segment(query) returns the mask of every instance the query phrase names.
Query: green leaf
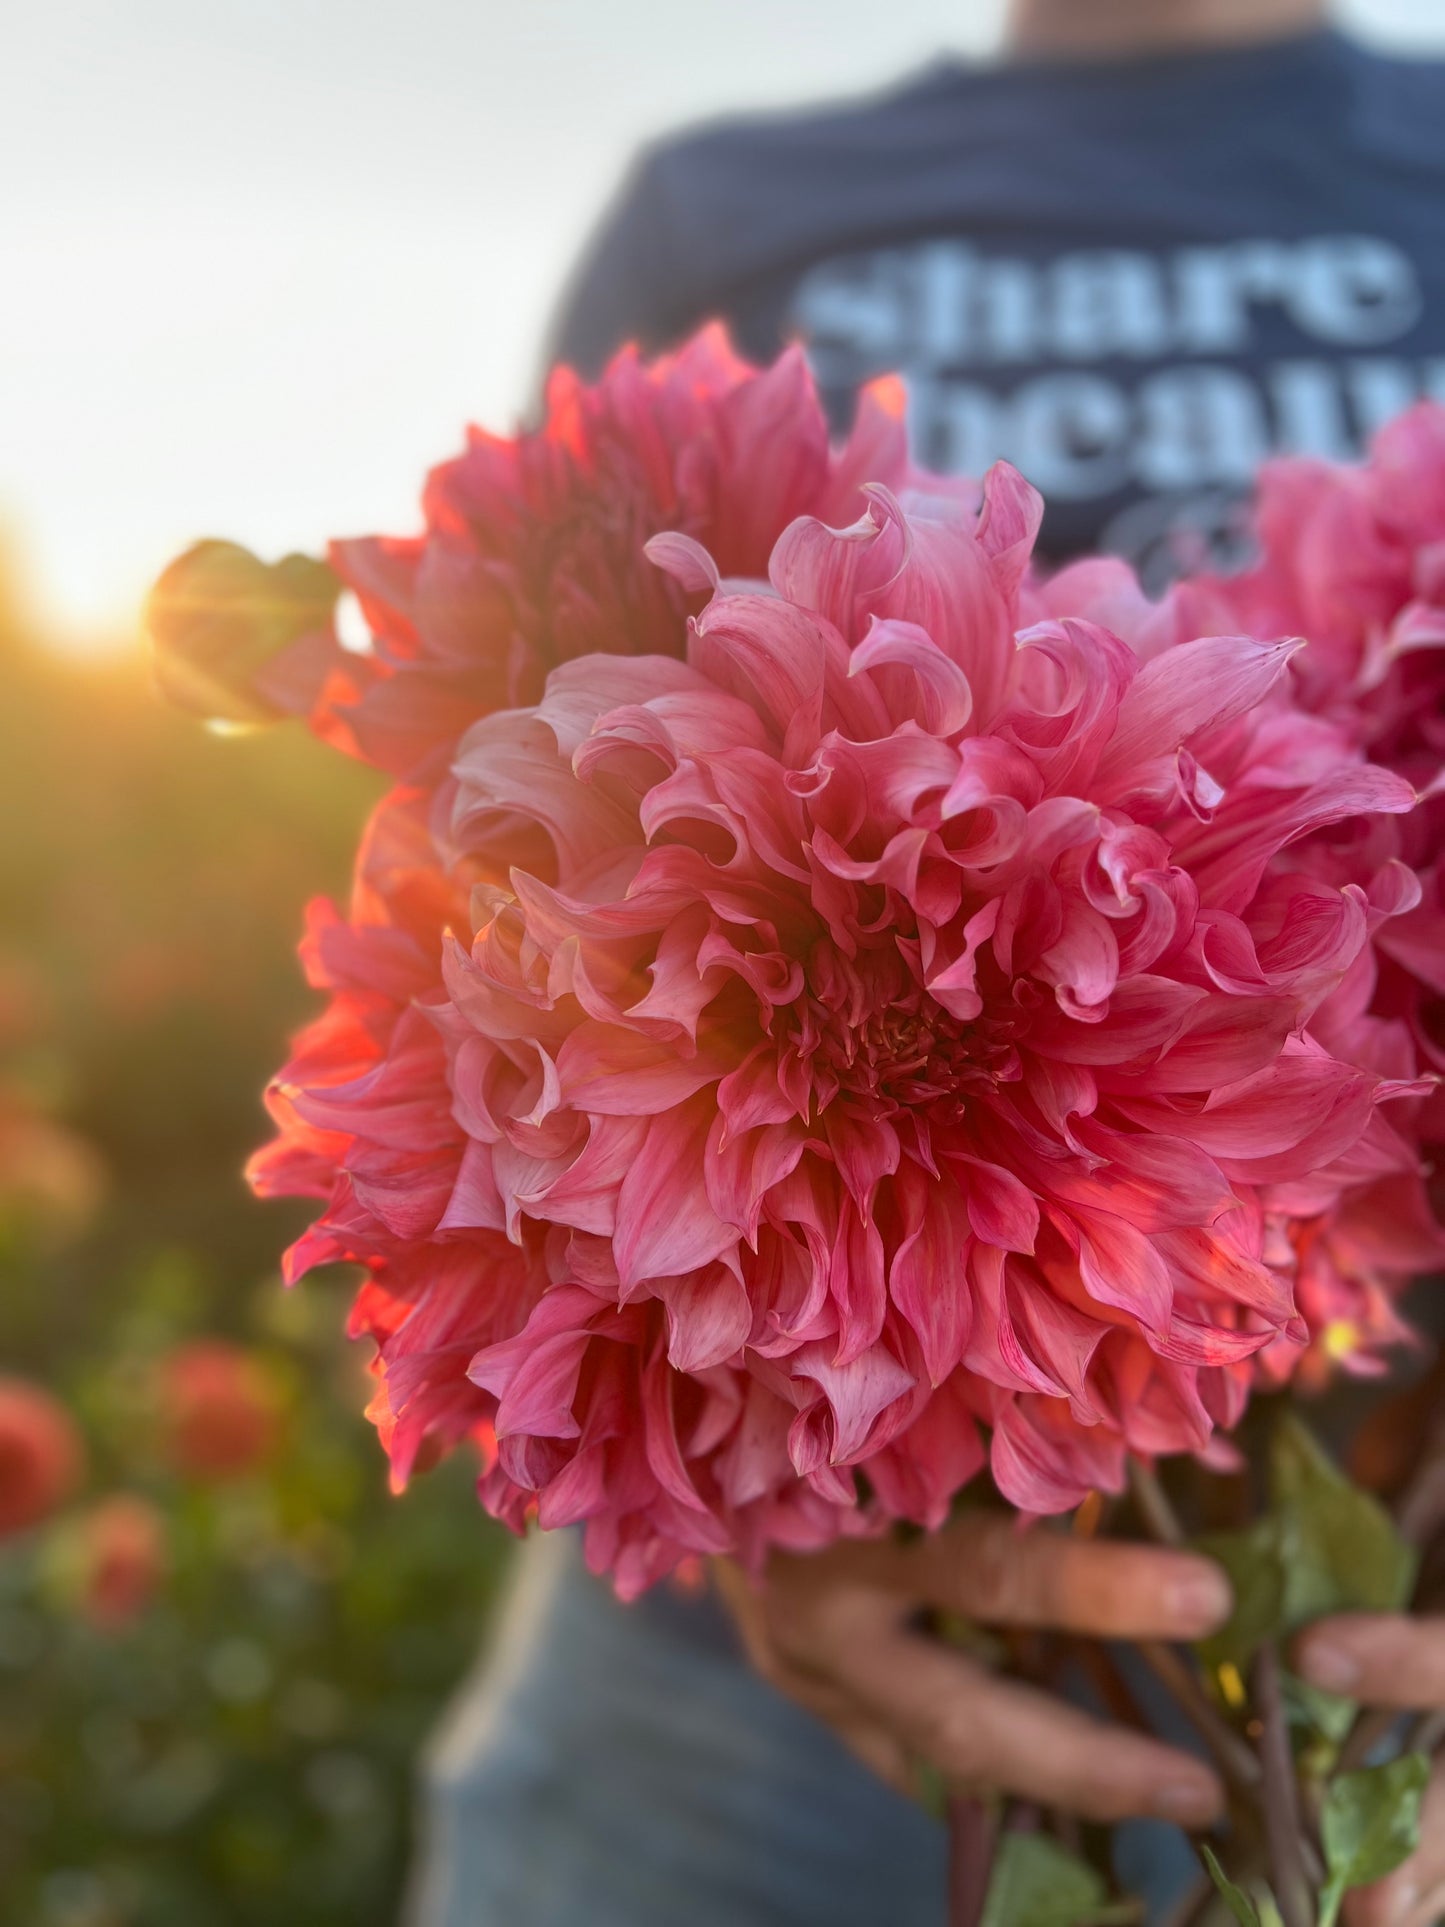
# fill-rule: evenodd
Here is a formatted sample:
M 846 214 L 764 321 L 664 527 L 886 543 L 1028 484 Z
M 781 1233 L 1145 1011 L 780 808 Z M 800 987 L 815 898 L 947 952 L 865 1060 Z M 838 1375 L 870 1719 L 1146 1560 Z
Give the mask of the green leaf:
M 1348 1734 L 1358 1713 L 1356 1702 L 1321 1689 L 1292 1673 L 1281 1669 L 1281 1687 L 1286 1713 L 1292 1726 L 1310 1729 L 1328 1743 L 1328 1763 L 1333 1765 L 1333 1754 Z
M 1283 1927 L 1282 1917 L 1273 1894 L 1266 1888 L 1261 1888 L 1256 1898 L 1226 1876 L 1216 1856 L 1206 1844 L 1199 1848 L 1213 1883 L 1240 1927 Z
M 1291 1630 L 1323 1615 L 1347 1610 L 1392 1611 L 1408 1603 L 1414 1581 L 1416 1557 L 1378 1501 L 1349 1483 L 1297 1417 L 1287 1414 L 1277 1423 L 1272 1440 L 1271 1474 L 1274 1509 L 1281 1531 L 1280 1547 L 1285 1576 L 1284 1629 Z
M 948 1786 L 941 1772 L 929 1762 L 921 1759 L 913 1763 L 913 1781 L 917 1800 L 933 1818 L 941 1823 L 946 1820 L 948 1805 Z
M 1261 1927 L 1259 1911 L 1246 1891 L 1227 1877 L 1210 1846 L 1202 1845 L 1200 1849 L 1206 1868 L 1214 1884 L 1240 1927 Z
M 1005 1834 L 999 1844 L 981 1927 L 1082 1927 L 1086 1924 L 1137 1918 L 1137 1909 L 1111 1906 L 1106 1881 L 1090 1866 L 1046 1834 Z
M 1339 1776 L 1328 1788 L 1321 1817 L 1321 1832 L 1329 1879 L 1322 1906 L 1322 1927 L 1332 1924 L 1343 1896 L 1349 1889 L 1383 1879 L 1407 1859 L 1419 1843 L 1422 1796 L 1430 1775 L 1430 1763 L 1423 1754 L 1410 1754 L 1388 1763 Z
M 264 673 L 279 655 L 306 636 L 328 632 L 341 584 L 327 564 L 297 553 L 270 565 L 236 544 L 212 540 L 199 543 L 176 559 L 158 579 L 148 598 L 145 621 L 153 643 L 156 674 L 164 694 L 177 705 L 210 720 L 249 724 L 273 720 L 285 710 L 264 691 Z
M 1224 1627 L 1196 1646 L 1199 1656 L 1210 1669 L 1231 1663 L 1244 1676 L 1257 1649 L 1264 1641 L 1277 1637 L 1283 1628 L 1287 1583 L 1281 1543 L 1282 1535 L 1278 1520 L 1266 1517 L 1245 1531 L 1207 1535 L 1196 1541 L 1197 1550 L 1224 1566 L 1234 1594 L 1234 1611 Z

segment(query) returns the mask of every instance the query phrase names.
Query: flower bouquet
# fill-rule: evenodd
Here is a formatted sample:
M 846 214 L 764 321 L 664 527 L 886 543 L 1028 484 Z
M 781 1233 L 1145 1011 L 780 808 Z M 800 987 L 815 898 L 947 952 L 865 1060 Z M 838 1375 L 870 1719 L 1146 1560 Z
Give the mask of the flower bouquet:
M 1236 1620 L 1196 1661 L 1170 1655 L 1175 1684 L 1240 1793 L 1217 1878 L 1236 1918 L 1303 1927 L 1407 1850 L 1423 1772 L 1415 1756 L 1357 1769 L 1340 1709 L 1307 1702 L 1279 1677 L 1278 1638 L 1313 1612 L 1404 1595 L 1414 1564 L 1382 1511 L 1333 1472 L 1277 1394 L 1340 1369 L 1367 1374 L 1405 1333 L 1397 1293 L 1442 1252 L 1424 1188 L 1445 988 L 1438 801 L 1445 628 L 1445 413 L 1407 417 L 1361 473 L 1284 464 L 1263 483 L 1260 564 L 1243 579 L 1190 581 L 1152 604 L 1120 562 L 1089 559 L 1046 578 L 1032 562 L 1040 498 L 1005 464 L 977 487 L 912 467 L 895 382 L 866 390 L 849 441 L 834 450 L 801 355 L 753 370 L 712 330 L 650 366 L 624 352 L 595 387 L 558 372 L 540 429 L 507 441 L 480 433 L 428 480 L 420 535 L 336 543 L 326 564 L 202 543 L 161 579 L 150 611 L 163 683 L 190 707 L 243 722 L 287 713 L 395 779 L 364 833 L 349 910 L 313 905 L 302 955 L 327 1003 L 269 1092 L 278 1136 L 251 1166 L 257 1189 L 321 1202 L 286 1275 L 339 1259 L 363 1268 L 351 1329 L 375 1344 L 373 1413 L 397 1482 L 468 1437 L 481 1452 L 481 1502 L 510 1528 L 580 1526 L 589 1565 L 630 1597 L 696 1559 L 727 1554 L 760 1572 L 769 1552 L 942 1525 L 963 1494 L 986 1491 L 1025 1521 L 1077 1511 L 1182 1537 L 1167 1465 L 1210 1467 L 1249 1516 L 1207 1542 L 1235 1579 Z M 1008 1819 L 989 1847 L 993 1922 L 1121 1918 L 1101 1876 L 1065 1842 Z M 1244 1490 L 1270 1465 L 1265 1510 Z

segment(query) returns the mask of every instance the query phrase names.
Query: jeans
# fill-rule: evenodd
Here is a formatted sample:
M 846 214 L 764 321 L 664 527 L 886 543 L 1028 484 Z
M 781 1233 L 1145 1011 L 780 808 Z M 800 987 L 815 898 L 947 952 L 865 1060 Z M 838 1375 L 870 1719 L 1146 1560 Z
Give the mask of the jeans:
M 750 1672 L 715 1601 L 685 1601 L 663 1589 L 628 1607 L 587 1574 L 572 1534 L 533 1539 L 523 1548 L 493 1649 L 461 1692 L 425 1758 L 422 1844 L 406 1915 L 408 1927 L 943 1927 L 946 1850 L 942 1830 L 917 1806 L 878 1782 L 818 1723 Z M 1191 1856 L 1174 1830 L 1148 1825 L 1121 1831 L 1120 1872 L 1158 1908 L 1189 1874 Z

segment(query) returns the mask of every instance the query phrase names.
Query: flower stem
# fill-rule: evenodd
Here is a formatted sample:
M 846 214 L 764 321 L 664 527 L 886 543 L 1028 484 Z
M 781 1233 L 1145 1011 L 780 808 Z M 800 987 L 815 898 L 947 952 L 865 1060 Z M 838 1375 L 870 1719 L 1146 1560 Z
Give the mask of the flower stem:
M 1403 1537 L 1418 1548 L 1424 1549 L 1445 1525 L 1445 1415 L 1437 1415 L 1431 1423 L 1417 1463 L 1395 1505 L 1395 1516 Z
M 1129 1464 L 1131 1494 L 1150 1537 L 1162 1545 L 1180 1547 L 1187 1543 L 1187 1536 L 1156 1473 L 1140 1460 L 1132 1459 Z
M 1257 1799 L 1262 1777 L 1260 1763 L 1251 1749 L 1218 1710 L 1208 1696 L 1189 1663 L 1180 1653 L 1163 1642 L 1141 1642 L 1138 1649 L 1144 1663 L 1170 1694 L 1204 1742 L 1224 1778 L 1248 1800 Z
M 949 1927 L 980 1927 L 992 1874 L 997 1836 L 997 1819 L 991 1806 L 975 1796 L 953 1793 L 947 1801 Z
M 1278 1656 L 1274 1647 L 1266 1642 L 1256 1658 L 1253 1675 L 1254 1699 L 1262 1729 L 1258 1744 L 1262 1772 L 1265 1829 L 1273 1889 L 1285 1927 L 1313 1927 L 1315 1916 L 1314 1898 L 1306 1867 L 1297 1781 L 1280 1681 Z

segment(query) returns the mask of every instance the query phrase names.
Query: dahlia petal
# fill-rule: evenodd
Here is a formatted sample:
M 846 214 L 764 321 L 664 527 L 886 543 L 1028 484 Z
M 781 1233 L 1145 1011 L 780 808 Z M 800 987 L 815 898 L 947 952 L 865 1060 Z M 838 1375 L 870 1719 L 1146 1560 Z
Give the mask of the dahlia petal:
M 622 1282 L 628 1287 L 645 1278 L 673 1276 L 722 1256 L 736 1242 L 737 1232 L 717 1216 L 707 1196 L 705 1150 L 711 1121 L 707 1107 L 694 1100 L 686 1108 L 651 1119 L 635 1161 L 622 1180 L 617 1196 L 614 1244 Z
M 585 1146 L 559 1169 L 549 1171 L 545 1188 L 545 1209 L 549 1221 L 606 1238 L 616 1230 L 619 1189 L 640 1155 L 648 1135 L 648 1122 L 640 1117 L 597 1116 L 590 1121 Z M 539 1190 L 535 1200 L 540 1203 L 544 1194 Z
M 673 1380 L 660 1361 L 654 1361 L 642 1372 L 643 1438 L 648 1464 L 663 1490 L 687 1511 L 707 1516 L 707 1508 L 690 1479 L 678 1442 L 673 1402 Z M 727 1549 L 727 1533 L 714 1524 L 712 1550 L 720 1552 Z
M 595 1517 L 604 1510 L 608 1499 L 608 1467 L 606 1449 L 600 1446 L 576 1452 L 539 1494 L 537 1521 L 543 1531 L 560 1530 Z
M 1147 1079 L 1151 1091 L 1159 1094 L 1211 1090 L 1250 1075 L 1275 1059 L 1293 1028 L 1296 1014 L 1291 1000 L 1281 997 L 1217 997 L 1204 998 L 1193 1010 L 1181 1035 L 1168 1043 L 1159 1059 L 1148 1068 Z
M 1055 1215 L 1055 1223 L 1077 1244 L 1079 1275 L 1089 1295 L 1096 1303 L 1125 1311 L 1138 1320 L 1145 1332 L 1158 1339 L 1167 1334 L 1173 1307 L 1173 1278 L 1153 1242 L 1132 1224 L 1113 1214 L 1072 1206 L 1068 1222 Z
M 666 1305 L 668 1318 L 668 1358 L 675 1371 L 696 1375 L 734 1360 L 749 1336 L 753 1314 L 747 1290 L 735 1273 L 726 1265 L 716 1264 L 678 1277 L 654 1281 L 653 1288 Z
M 882 482 L 891 486 L 904 482 L 909 470 L 906 422 L 906 387 L 897 377 L 883 376 L 866 383 L 859 392 L 853 424 L 842 448 L 835 455 L 829 488 L 816 511 L 825 524 L 840 523 L 859 513 L 861 504 L 860 489 L 869 482 Z
M 648 1116 L 672 1109 L 717 1082 L 729 1066 L 732 1054 L 717 1037 L 706 1041 L 693 1055 L 684 1058 L 668 1045 L 622 1027 L 590 1023 L 573 1030 L 560 1047 L 556 1069 L 562 1103 L 577 1110 L 622 1116 Z
M 1203 901 L 1237 912 L 1254 892 L 1266 864 L 1281 848 L 1321 829 L 1356 816 L 1407 813 L 1418 801 L 1413 787 L 1394 772 L 1368 765 L 1339 768 L 1329 779 L 1304 792 L 1261 807 L 1259 799 L 1240 800 L 1236 807 L 1222 810 L 1189 849 L 1189 864 Z
M 535 714 L 546 726 L 562 759 L 571 762 L 595 731 L 614 714 L 650 705 L 658 699 L 704 697 L 711 693 L 690 666 L 667 655 L 587 655 L 559 664 L 549 675 Z M 477 745 L 491 742 L 497 732 L 482 724 L 462 741 L 458 762 L 466 765 Z
M 968 1274 L 973 1287 L 972 1322 L 965 1341 L 964 1363 L 977 1379 L 1011 1392 L 1037 1392 L 1051 1398 L 1065 1397 L 1065 1389 L 1033 1355 L 1018 1327 L 1014 1312 L 1015 1291 L 1009 1278 L 1017 1263 L 999 1248 L 975 1243 L 968 1259 Z M 1030 1276 L 1028 1283 L 1036 1288 L 1037 1281 Z
M 888 1307 L 888 1292 L 885 1278 L 883 1242 L 876 1224 L 861 1219 L 855 1211 L 841 1212 L 830 1267 L 829 1294 L 837 1314 L 838 1339 L 835 1363 L 846 1366 L 872 1349 L 882 1334 Z
M 905 1165 L 897 1190 L 904 1221 L 888 1273 L 889 1296 L 917 1337 L 930 1383 L 936 1387 L 948 1379 L 963 1357 L 969 1341 L 973 1312 L 966 1271 L 970 1220 L 961 1194 L 949 1181 L 930 1186 L 913 1168 Z
M 808 1141 L 796 1121 L 774 1122 L 734 1132 L 721 1116 L 714 1121 L 710 1138 L 706 1182 L 708 1198 L 720 1221 L 732 1227 L 755 1248 L 768 1196 L 792 1174 L 805 1154 Z
M 823 1394 L 824 1408 L 818 1421 L 827 1446 L 825 1463 L 847 1465 L 860 1456 L 879 1417 L 915 1385 L 913 1377 L 885 1345 L 876 1345 L 847 1364 L 837 1364 L 820 1344 L 804 1347 L 793 1360 L 793 1375 L 813 1382 Z M 810 1414 L 802 1412 L 790 1431 L 790 1449 L 797 1455 Z
M 986 1456 L 974 1415 L 967 1402 L 961 1375 L 936 1391 L 907 1429 L 869 1460 L 868 1478 L 889 1517 L 906 1519 L 931 1532 L 940 1528 L 948 1516 L 954 1497 L 986 1464 Z
M 463 1154 L 446 1209 L 438 1223 L 438 1231 L 477 1228 L 505 1231 L 507 1227 L 506 1208 L 494 1176 L 491 1151 L 488 1145 L 469 1141 Z
M 1173 1273 L 1177 1288 L 1191 1298 L 1208 1303 L 1221 1297 L 1258 1313 L 1278 1330 L 1294 1315 L 1294 1303 L 1285 1277 L 1243 1249 L 1220 1224 L 1207 1229 L 1187 1226 L 1161 1231 L 1152 1240 Z
M 1077 1141 L 1095 1164 L 1086 1174 L 1051 1173 L 1048 1184 L 1054 1195 L 1125 1216 L 1145 1233 L 1187 1225 L 1210 1225 L 1235 1203 L 1228 1181 L 1216 1160 L 1195 1138 L 1192 1120 L 1172 1119 L 1179 1135 L 1168 1135 L 1162 1108 L 1154 1127 L 1141 1131 L 1120 1131 L 1093 1117 L 1079 1119 Z
M 965 1193 L 968 1218 L 974 1234 L 985 1243 L 1007 1250 L 1033 1253 L 1039 1226 L 1038 1201 L 1019 1178 L 1007 1169 L 972 1156 L 960 1155 L 950 1161 L 958 1166 L 961 1187 Z
M 1195 986 L 1147 973 L 1120 982 L 1111 996 L 1108 1016 L 1096 1024 L 1081 1025 L 1060 1012 L 1055 1019 L 1037 1024 L 1029 1037 L 1032 1049 L 1070 1066 L 1089 1066 L 1101 1071 L 1106 1067 L 1148 1064 L 1151 1088 L 1157 1075 L 1161 1051 L 1169 1051 L 1186 1031 L 1198 1010 L 1205 1004 L 1208 993 Z M 1287 1033 L 1288 1006 L 1281 999 L 1274 1002 L 1282 1024 L 1275 1045 L 1276 1049 Z M 1262 1056 L 1251 1056 L 1250 1063 L 1264 1061 Z M 1207 1076 L 1198 1081 L 1207 1086 Z
M 669 575 L 688 593 L 710 595 L 718 590 L 721 578 L 715 562 L 704 546 L 695 539 L 679 531 L 662 531 L 649 538 L 643 546 L 643 552 L 652 563 Z
M 518 1359 L 499 1402 L 495 1424 L 499 1440 L 515 1435 L 566 1439 L 579 1436 L 581 1428 L 573 1412 L 582 1362 L 590 1339 L 587 1331 L 573 1331 L 543 1339 Z M 488 1354 L 484 1352 L 473 1361 L 469 1376 L 491 1389 L 486 1380 Z
M 879 682 L 895 722 L 914 721 L 932 736 L 949 736 L 966 726 L 972 712 L 972 692 L 963 670 L 936 646 L 927 632 L 911 623 L 873 619 L 862 642 L 850 653 L 849 676 L 871 671 Z M 902 672 L 899 693 L 889 702 L 890 692 L 899 686 L 888 676 L 890 671 Z
M 1110 923 L 1087 903 L 1075 902 L 1068 907 L 1062 936 L 1040 957 L 1036 969 L 1041 979 L 1052 984 L 1061 1010 L 1078 1021 L 1095 1022 L 1107 1012 L 1108 1000 L 1119 978 L 1119 957 L 1117 941 Z
M 1085 1431 L 1043 1431 L 1037 1419 L 1037 1406 L 1018 1403 L 1007 1406 L 1000 1413 L 991 1437 L 990 1460 L 993 1476 L 1001 1494 L 1024 1514 L 1050 1515 L 1074 1509 L 1094 1490 L 1118 1490 L 1122 1483 L 1124 1454 L 1120 1441 L 1102 1435 L 1095 1439 Z
M 1099 795 L 1125 794 L 1149 760 L 1170 754 L 1205 731 L 1223 726 L 1259 703 L 1282 676 L 1291 655 L 1301 646 L 1297 640 L 1264 644 L 1249 637 L 1207 637 L 1175 647 L 1143 665 L 1120 702 L 1116 724 L 1095 774 Z

